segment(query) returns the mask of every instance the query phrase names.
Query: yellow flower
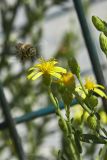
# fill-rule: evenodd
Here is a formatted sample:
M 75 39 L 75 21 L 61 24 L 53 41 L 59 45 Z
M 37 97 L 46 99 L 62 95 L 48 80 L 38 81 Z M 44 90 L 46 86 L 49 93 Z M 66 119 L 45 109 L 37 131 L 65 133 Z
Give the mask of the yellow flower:
M 61 75 L 61 73 L 66 73 L 66 69 L 65 69 L 61 67 L 57 67 L 56 65 L 58 62 L 54 59 L 46 60 L 42 58 L 38 60 L 40 61 L 40 63 L 35 65 L 28 70 L 30 72 L 27 77 L 28 79 L 35 80 L 41 76 L 42 75 L 46 77 L 47 76 L 53 76 L 59 79 L 60 79 Z
M 70 72 L 66 72 L 68 73 L 63 73 L 60 79 L 60 82 L 64 84 L 66 86 L 70 86 L 75 83 L 75 79 L 74 75 Z
M 56 81 L 57 85 L 58 85 L 58 89 L 62 97 L 63 102 L 67 105 L 69 105 L 70 104 L 73 97 L 72 93 L 74 92 L 75 86 L 75 79 L 74 75 L 70 72 L 67 72 L 62 74 L 60 79 Z
M 85 82 L 85 86 L 84 84 L 85 88 L 89 91 L 92 91 L 102 97 L 107 98 L 107 96 L 104 92 L 103 90 L 105 89 L 104 86 L 97 84 L 94 83 L 90 78 L 86 78 Z

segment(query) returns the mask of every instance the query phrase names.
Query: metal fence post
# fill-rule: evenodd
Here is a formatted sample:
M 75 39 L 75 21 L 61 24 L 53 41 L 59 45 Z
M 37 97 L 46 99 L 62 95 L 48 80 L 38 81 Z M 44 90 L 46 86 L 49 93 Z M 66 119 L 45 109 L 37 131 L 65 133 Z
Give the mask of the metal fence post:
M 7 124 L 10 134 L 11 138 L 13 141 L 16 151 L 17 155 L 19 158 L 19 160 L 26 160 L 26 159 L 23 148 L 21 142 L 21 141 L 18 134 L 16 129 L 15 127 L 15 123 L 11 115 L 9 107 L 4 94 L 1 84 L 0 85 L 0 103 L 5 119 L 5 120 Z
M 81 1 L 82 0 L 73 0 L 74 5 L 77 13 L 78 17 L 81 27 L 81 28 L 83 35 L 86 45 L 90 59 L 92 64 L 93 70 L 95 74 L 97 82 L 100 84 L 104 85 L 104 86 L 106 85 L 103 74 L 102 70 L 98 56 L 96 48 L 92 38 L 90 32 L 85 16 L 83 8 Z M 107 100 L 104 100 L 103 98 L 103 104 L 106 111 L 107 111 Z

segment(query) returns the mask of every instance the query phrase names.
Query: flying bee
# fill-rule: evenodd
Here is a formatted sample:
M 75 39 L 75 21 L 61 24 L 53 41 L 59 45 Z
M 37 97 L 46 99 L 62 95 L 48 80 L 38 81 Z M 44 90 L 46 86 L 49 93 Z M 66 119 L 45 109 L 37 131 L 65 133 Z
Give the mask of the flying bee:
M 18 54 L 19 57 L 22 62 L 26 62 L 24 61 L 31 59 L 29 60 L 34 61 L 36 57 L 36 48 L 34 48 L 31 44 L 25 43 L 18 43 L 16 46 L 16 47 Z

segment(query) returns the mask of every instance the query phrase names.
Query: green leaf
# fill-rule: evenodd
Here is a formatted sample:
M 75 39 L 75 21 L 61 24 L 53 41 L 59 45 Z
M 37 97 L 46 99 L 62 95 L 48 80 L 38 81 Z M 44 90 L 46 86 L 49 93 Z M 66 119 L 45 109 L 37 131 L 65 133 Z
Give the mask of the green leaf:
M 80 140 L 87 143 L 101 144 L 106 144 L 107 142 L 104 138 L 106 138 L 101 136 L 99 137 L 95 136 L 97 135 L 87 134 L 83 134 L 81 135 L 80 136 Z
M 107 137 L 107 130 L 106 132 L 105 128 L 102 127 L 101 129 L 104 133 Z
M 77 130 L 74 134 L 75 141 L 77 149 L 78 149 L 79 153 L 82 153 L 82 149 L 80 139 L 80 134 Z

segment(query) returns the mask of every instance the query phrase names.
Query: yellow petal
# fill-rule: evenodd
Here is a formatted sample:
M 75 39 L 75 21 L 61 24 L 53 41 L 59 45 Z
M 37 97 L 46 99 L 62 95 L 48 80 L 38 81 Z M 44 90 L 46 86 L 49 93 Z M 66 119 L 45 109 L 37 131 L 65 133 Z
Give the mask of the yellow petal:
M 32 73 L 28 74 L 27 78 L 29 79 L 33 79 L 31 78 L 38 72 L 35 71 L 34 72 L 30 72 Z
M 53 65 L 57 64 L 58 62 L 54 60 L 53 62 L 52 60 Z
M 31 67 L 31 69 L 30 67 L 28 71 L 35 70 L 35 67 Z
M 60 74 L 55 72 L 52 72 L 49 74 L 59 79 L 61 78 L 61 75 Z
M 41 67 L 41 64 L 36 64 L 35 66 L 36 68 Z
M 44 72 L 39 72 L 34 76 L 33 76 L 32 80 L 35 80 L 40 77 L 43 73 Z
M 96 83 L 96 87 L 103 89 L 105 89 L 105 87 L 101 85 L 97 84 Z
M 101 90 L 97 88 L 94 88 L 93 91 L 98 94 L 98 95 L 102 97 L 107 98 L 107 95 Z
M 61 67 L 54 67 L 54 71 L 57 72 L 66 73 L 67 72 L 66 69 L 65 69 Z

